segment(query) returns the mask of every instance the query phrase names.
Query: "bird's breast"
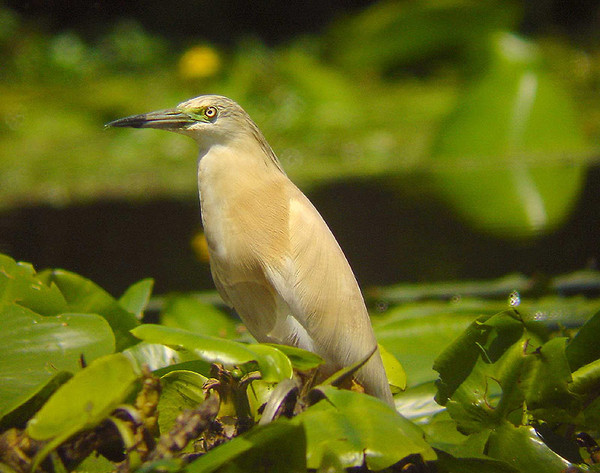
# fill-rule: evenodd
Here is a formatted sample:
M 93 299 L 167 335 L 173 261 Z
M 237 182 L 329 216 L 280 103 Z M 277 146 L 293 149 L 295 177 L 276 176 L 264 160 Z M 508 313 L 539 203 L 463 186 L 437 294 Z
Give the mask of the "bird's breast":
M 202 173 L 202 168 L 199 172 L 199 188 L 202 220 L 211 259 L 219 262 L 221 266 L 226 266 L 230 268 L 253 268 L 266 264 L 275 264 L 278 259 L 284 257 L 289 249 L 289 231 L 288 227 L 289 201 L 285 176 L 257 175 L 253 173 L 240 174 L 234 170 L 225 179 L 221 179 L 212 172 Z

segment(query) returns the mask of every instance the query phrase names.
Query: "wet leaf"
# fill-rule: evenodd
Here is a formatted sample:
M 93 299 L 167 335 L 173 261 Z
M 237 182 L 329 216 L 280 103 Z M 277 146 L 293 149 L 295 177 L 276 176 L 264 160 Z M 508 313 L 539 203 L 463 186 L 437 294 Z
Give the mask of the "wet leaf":
M 309 468 L 318 468 L 326 454 L 334 454 L 345 468 L 362 465 L 365 461 L 368 468 L 376 470 L 385 468 L 412 454 L 419 454 L 426 460 L 435 460 L 435 454 L 429 445 L 423 440 L 423 432 L 385 403 L 371 396 L 333 388 L 328 386 L 317 388 L 325 398 L 296 417 L 293 422 L 300 422 L 305 426 L 307 438 L 307 463 Z
M 215 337 L 207 336 L 181 329 L 151 324 L 143 324 L 131 331 L 133 335 L 149 343 L 160 343 L 174 348 L 181 347 L 193 352 L 200 358 L 212 363 L 217 362 L 228 366 L 239 365 L 246 363 L 255 359 L 253 352 L 248 349 L 245 345 L 232 341 Z
M 0 363 L 0 418 L 28 400 L 43 388 L 52 379 L 61 373 L 74 373 L 82 369 L 82 362 L 89 363 L 100 357 L 113 352 L 115 348 L 114 336 L 105 319 L 94 314 L 64 314 L 56 316 L 41 316 L 24 307 L 9 305 L 4 308 L 0 317 L 3 329 L 0 333 L 0 346 L 2 346 L 2 363 Z
M 564 473 L 572 464 L 554 452 L 540 440 L 532 427 L 524 426 L 516 427 L 506 422 L 492 431 L 489 438 L 487 448 L 487 454 L 491 457 L 504 461 L 514 468 L 523 473 L 529 473 L 533 471 L 542 471 L 546 473 Z
M 410 420 L 421 425 L 431 421 L 434 416 L 445 409 L 434 401 L 434 396 L 437 391 L 433 382 L 429 382 L 417 386 L 411 387 L 404 391 L 394 396 L 395 409 L 405 417 Z
M 504 298 L 513 291 L 525 292 L 533 286 L 531 279 L 521 274 L 516 273 L 490 280 L 452 281 L 445 281 L 430 283 L 403 283 L 385 287 L 378 287 L 370 291 L 369 296 L 391 303 L 399 304 L 421 300 L 454 300 L 452 311 L 463 310 L 477 306 L 479 310 L 487 311 L 491 309 L 494 313 L 500 311 L 503 307 L 496 302 L 483 299 L 484 298 Z
M 141 342 L 123 351 L 124 354 L 141 369 L 145 364 L 152 372 L 163 368 L 172 366 L 181 362 L 180 352 L 161 344 Z
M 443 406 L 464 381 L 468 378 L 480 359 L 487 364 L 493 363 L 503 356 L 507 349 L 519 340 L 525 329 L 524 323 L 520 320 L 520 316 L 511 309 L 492 316 L 486 315 L 479 318 L 475 321 L 449 346 L 443 351 L 435 361 L 434 368 L 441 375 L 436 383 L 438 393 L 435 398 Z
M 597 397 L 600 390 L 600 360 L 594 360 L 596 361 L 583 366 L 574 372 L 572 374 L 572 382 L 569 386 L 569 390 L 575 394 L 581 396 L 582 398 L 589 397 Z
M 438 460 L 437 464 L 440 471 L 447 473 L 519 473 L 519 471 L 505 462 L 492 459 L 476 458 L 467 458 L 455 457 L 443 451 L 438 452 Z
M 447 345 L 454 341 L 475 318 L 482 313 L 467 309 L 461 309 L 452 304 L 444 302 L 410 304 L 391 310 L 382 317 L 373 318 L 373 326 L 377 340 L 382 345 L 398 360 L 406 371 L 407 385 L 414 386 L 437 379 L 436 373 L 432 367 L 435 359 Z M 427 350 L 422 349 L 427 346 Z
M 491 316 L 486 315 L 478 319 L 474 322 L 450 345 L 436 358 L 433 367 L 439 374 L 439 379 L 436 383 L 438 390 L 436 397 L 436 401 L 442 405 L 446 404 L 448 400 L 472 372 L 482 352 L 481 347 L 486 343 L 491 327 L 484 324 Z

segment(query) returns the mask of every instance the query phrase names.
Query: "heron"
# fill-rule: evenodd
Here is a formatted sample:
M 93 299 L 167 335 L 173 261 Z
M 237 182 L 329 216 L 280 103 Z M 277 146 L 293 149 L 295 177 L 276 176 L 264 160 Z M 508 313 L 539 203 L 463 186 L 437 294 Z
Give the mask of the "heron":
M 332 372 L 371 357 L 354 375 L 366 392 L 393 406 L 393 399 L 365 303 L 355 276 L 343 252 L 325 221 L 310 201 L 286 175 L 276 155 L 253 120 L 235 101 L 220 95 L 202 95 L 179 104 L 174 108 L 126 117 L 110 122 L 106 126 L 162 129 L 191 137 L 199 145 L 198 180 L 202 223 L 207 242 L 211 272 L 217 290 L 225 302 L 234 308 L 256 341 L 294 346 L 319 354 L 325 361 L 325 371 Z

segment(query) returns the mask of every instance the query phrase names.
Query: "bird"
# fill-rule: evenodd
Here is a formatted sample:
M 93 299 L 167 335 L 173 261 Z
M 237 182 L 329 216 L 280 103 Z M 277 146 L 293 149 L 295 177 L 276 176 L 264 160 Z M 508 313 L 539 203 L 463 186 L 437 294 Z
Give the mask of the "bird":
M 126 117 L 107 123 L 107 127 L 153 128 L 182 134 L 194 139 L 199 148 L 198 181 L 201 219 L 208 246 L 210 268 L 214 283 L 225 303 L 234 308 L 249 331 L 258 342 L 295 346 L 319 354 L 325 361 L 325 371 L 330 373 L 372 356 L 354 375 L 366 392 L 393 406 L 393 399 L 365 302 L 354 274 L 340 246 L 317 209 L 285 173 L 276 155 L 253 120 L 235 101 L 221 95 L 202 95 L 180 103 L 174 108 Z

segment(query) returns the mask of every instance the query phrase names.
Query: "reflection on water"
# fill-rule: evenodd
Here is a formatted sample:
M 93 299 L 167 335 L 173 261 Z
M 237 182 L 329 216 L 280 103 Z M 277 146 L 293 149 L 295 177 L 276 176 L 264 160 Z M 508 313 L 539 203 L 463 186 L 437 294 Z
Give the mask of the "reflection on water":
M 403 282 L 436 281 L 458 279 L 490 279 L 514 272 L 558 274 L 596 265 L 599 256 L 600 228 L 600 169 L 594 168 L 589 173 L 582 196 L 567 222 L 560 230 L 533 240 L 506 240 L 475 232 L 450 213 L 441 203 L 422 196 L 417 183 L 365 181 L 339 183 L 321 187 L 309 196 L 329 224 L 349 259 L 362 287 Z M 62 267 L 89 277 L 117 296 L 130 284 L 144 277 L 155 277 L 156 293 L 213 288 L 208 265 L 197 260 L 190 243 L 200 226 L 197 201 L 158 201 L 145 203 L 107 202 L 62 208 L 39 207 L 18 209 L 0 214 L 0 250 L 19 260 L 32 262 L 37 268 Z

